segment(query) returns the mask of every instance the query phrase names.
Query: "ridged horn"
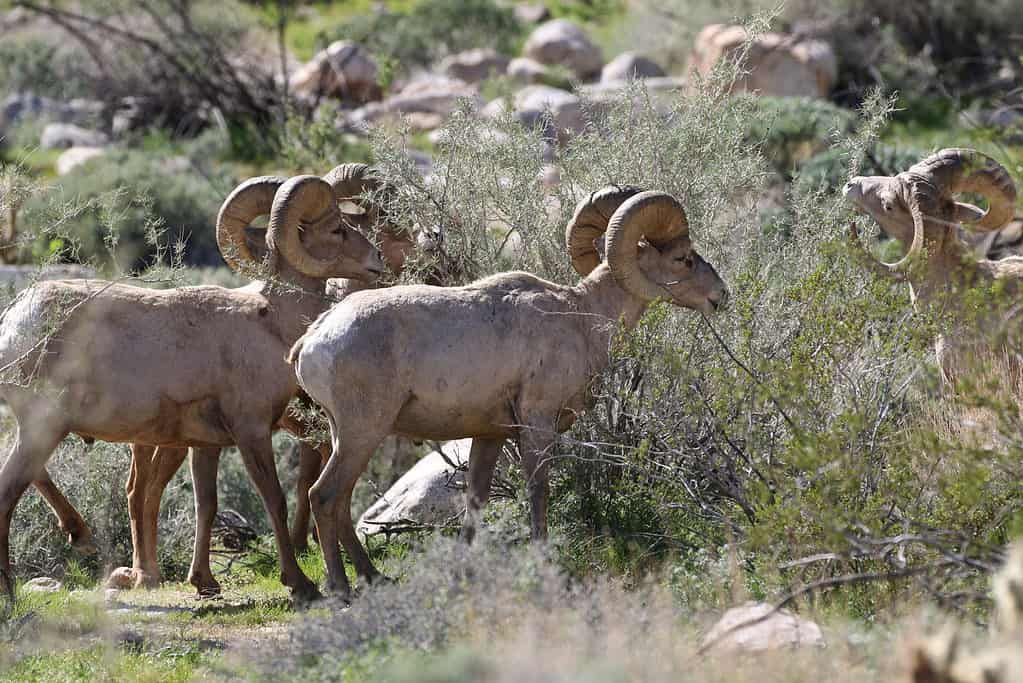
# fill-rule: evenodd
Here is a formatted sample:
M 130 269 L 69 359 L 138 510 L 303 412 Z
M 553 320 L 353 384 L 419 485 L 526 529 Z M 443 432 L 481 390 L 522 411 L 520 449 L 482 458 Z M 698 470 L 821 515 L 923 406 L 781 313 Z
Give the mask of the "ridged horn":
M 601 258 L 595 246 L 595 241 L 606 232 L 609 220 L 623 202 L 641 192 L 640 188 L 628 186 L 621 187 L 609 186 L 592 193 L 577 204 L 574 214 L 566 228 L 566 243 L 572 266 L 580 276 L 585 277 L 600 264 Z
M 662 297 L 671 298 L 670 292 L 646 276 L 640 268 L 637 258 L 639 240 L 644 239 L 656 248 L 672 240 L 688 234 L 688 222 L 683 207 L 673 196 L 660 191 L 646 191 L 636 194 L 622 203 L 613 214 L 607 229 L 607 260 L 613 276 L 626 291 L 646 301 Z
M 274 197 L 266 239 L 270 253 L 281 256 L 300 272 L 310 277 L 319 278 L 332 277 L 338 268 L 334 260 L 322 260 L 309 253 L 301 239 L 301 229 L 324 229 L 325 224 L 331 223 L 341 226 L 341 217 L 331 184 L 318 176 L 304 175 L 291 178 L 282 185 Z
M 326 182 L 332 186 L 337 202 L 352 201 L 366 210 L 375 224 L 380 218 L 385 216 L 385 212 L 375 204 L 367 205 L 359 197 L 364 193 L 390 189 L 383 181 L 373 167 L 362 163 L 345 163 L 337 166 L 323 177 Z M 388 222 L 383 229 L 394 234 L 397 229 Z
M 973 149 L 957 148 L 946 148 L 928 157 L 909 169 L 909 174 L 917 174 L 931 179 L 938 189 L 949 196 L 962 192 L 981 194 L 989 200 L 989 209 L 976 221 L 966 226 L 972 230 L 985 232 L 999 229 L 1012 219 L 1017 196 L 1017 188 L 1007 170 L 996 160 Z
M 216 238 L 219 249 L 226 263 L 232 270 L 239 271 L 245 262 L 255 263 L 256 259 L 247 245 L 245 238 L 245 229 L 255 219 L 271 212 L 275 194 L 287 180 L 277 176 L 264 176 L 250 179 L 237 186 L 225 200 L 219 211 L 216 226 Z

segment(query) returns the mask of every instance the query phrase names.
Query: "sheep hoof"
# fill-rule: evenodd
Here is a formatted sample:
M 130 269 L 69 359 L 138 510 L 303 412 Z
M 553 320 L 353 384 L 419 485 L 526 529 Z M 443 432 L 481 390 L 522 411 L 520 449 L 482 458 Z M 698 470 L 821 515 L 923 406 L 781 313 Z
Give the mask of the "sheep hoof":
M 292 597 L 295 603 L 300 605 L 304 604 L 308 604 L 322 599 L 323 597 L 315 584 L 308 580 L 291 589 Z

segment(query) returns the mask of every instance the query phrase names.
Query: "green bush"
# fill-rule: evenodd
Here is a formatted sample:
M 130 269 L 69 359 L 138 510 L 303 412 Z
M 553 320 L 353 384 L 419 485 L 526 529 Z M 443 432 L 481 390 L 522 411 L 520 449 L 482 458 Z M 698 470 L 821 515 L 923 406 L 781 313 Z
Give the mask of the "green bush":
M 406 72 L 429 65 L 449 54 L 476 47 L 491 47 L 502 53 L 510 54 L 514 52 L 524 31 L 510 8 L 490 0 L 424 0 L 405 12 L 384 9 L 355 17 L 332 34 L 324 37 L 323 44 L 339 39 L 353 40 L 366 46 L 374 56 L 387 62 L 397 62 L 401 70 Z
M 133 272 L 155 263 L 181 263 L 198 266 L 222 265 L 214 230 L 217 211 L 234 184 L 234 179 L 222 172 L 210 170 L 201 138 L 198 144 L 177 155 L 166 149 L 113 150 L 58 179 L 50 191 L 26 203 L 21 221 L 24 230 L 37 233 L 30 247 L 36 257 L 113 266 L 116 271 Z
M 758 114 L 751 122 L 750 139 L 754 144 L 759 144 L 765 156 L 777 170 L 789 180 L 800 166 L 816 155 L 828 149 L 835 136 L 851 133 L 855 117 L 853 113 L 821 99 L 804 97 L 761 97 L 756 99 Z

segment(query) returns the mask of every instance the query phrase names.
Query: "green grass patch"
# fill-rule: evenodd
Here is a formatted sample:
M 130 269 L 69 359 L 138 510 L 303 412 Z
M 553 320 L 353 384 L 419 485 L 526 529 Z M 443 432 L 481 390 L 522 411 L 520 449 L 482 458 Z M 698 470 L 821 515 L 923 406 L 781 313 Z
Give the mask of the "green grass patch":
M 97 645 L 84 649 L 48 653 L 27 656 L 0 674 L 0 681 L 17 681 L 21 683 L 52 683 L 56 681 L 122 681 L 171 683 L 188 681 L 197 677 L 211 662 L 211 655 L 202 651 L 196 646 L 189 645 L 161 647 L 158 651 L 129 652 L 102 645 Z

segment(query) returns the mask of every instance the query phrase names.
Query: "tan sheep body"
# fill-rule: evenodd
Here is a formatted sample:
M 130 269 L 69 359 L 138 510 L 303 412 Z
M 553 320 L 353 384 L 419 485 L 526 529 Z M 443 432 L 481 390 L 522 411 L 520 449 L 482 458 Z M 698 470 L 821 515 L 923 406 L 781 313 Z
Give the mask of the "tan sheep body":
M 503 273 L 463 287 L 406 286 L 355 293 L 319 318 L 291 352 L 302 388 L 326 410 L 331 426 L 333 454 L 309 495 L 328 569 L 328 589 L 349 591 L 337 547 L 338 535 L 361 577 L 370 578 L 377 573 L 355 534 L 350 508 L 352 488 L 381 440 L 390 433 L 416 438 L 448 439 L 472 437 L 464 534 L 471 539 L 475 517 L 487 499 L 495 462 L 505 438 L 517 437 L 530 495 L 533 538 L 546 537 L 547 477 L 546 451 L 588 403 L 590 382 L 608 364 L 610 341 L 619 323 L 632 328 L 656 296 L 710 314 L 725 297 L 723 281 L 692 247 L 682 207 L 665 194 L 608 188 L 580 204 L 568 232 L 573 263 L 585 278 L 575 286 L 555 284 L 526 273 Z M 592 240 L 608 227 L 608 262 L 597 266 Z

